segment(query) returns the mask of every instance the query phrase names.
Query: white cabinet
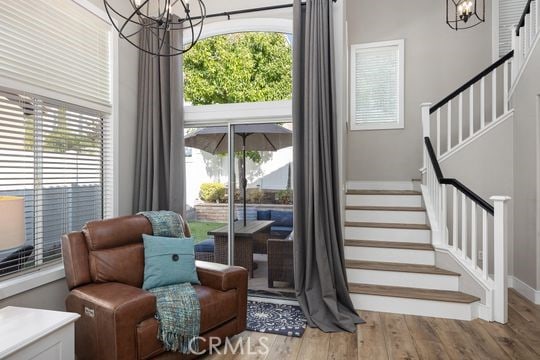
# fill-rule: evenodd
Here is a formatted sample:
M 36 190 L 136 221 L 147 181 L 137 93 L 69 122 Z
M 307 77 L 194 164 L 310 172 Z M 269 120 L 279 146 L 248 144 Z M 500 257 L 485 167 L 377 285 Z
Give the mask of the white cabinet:
M 0 359 L 19 360 L 33 359 L 38 360 L 70 360 L 74 359 L 74 323 L 80 316 L 74 313 L 63 312 L 16 307 L 8 306 L 0 310 Z

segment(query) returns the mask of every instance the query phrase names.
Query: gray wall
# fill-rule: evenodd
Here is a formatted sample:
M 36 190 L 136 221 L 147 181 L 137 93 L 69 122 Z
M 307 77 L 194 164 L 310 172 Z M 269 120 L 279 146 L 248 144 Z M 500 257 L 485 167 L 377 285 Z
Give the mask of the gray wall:
M 68 292 L 67 285 L 64 279 L 63 279 L 38 287 L 26 292 L 1 300 L 0 301 L 0 308 L 7 306 L 12 306 L 36 308 L 41 309 L 63 311 L 65 310 L 64 300 Z
M 347 180 L 389 180 L 402 181 L 420 177 L 418 170 L 421 166 L 422 154 L 420 104 L 424 102 L 437 102 L 491 63 L 491 40 L 490 1 L 486 10 L 487 22 L 471 29 L 457 32 L 449 28 L 445 22 L 445 1 L 422 0 L 410 1 L 378 0 L 376 1 L 348 1 L 347 12 L 349 45 L 355 44 L 400 39 L 405 39 L 405 130 L 349 131 L 348 138 Z
M 119 215 L 132 214 L 133 173 L 134 175 L 136 127 L 138 64 L 138 52 L 134 47 L 121 40 L 119 44 L 119 125 L 120 133 L 118 138 L 119 142 L 119 159 L 118 164 L 120 177 L 119 190 Z M 62 279 L 0 301 L 0 308 L 9 305 L 58 310 L 64 310 L 64 299 L 67 293 L 67 287 L 64 279 Z M 126 6 L 129 2 L 121 0 L 109 0 L 113 6 Z M 103 0 L 88 0 L 101 9 L 103 9 Z
M 514 275 L 534 288 L 540 289 L 540 270 L 539 219 L 540 213 L 539 209 L 538 196 L 540 184 L 539 171 L 539 124 L 540 120 L 537 111 L 538 97 L 540 90 L 540 48 L 537 46 L 524 73 L 521 78 L 512 97 L 515 109 L 514 145 L 514 211 L 515 215 L 514 219 L 515 235 L 514 251 L 516 261 L 514 265 Z
M 513 169 L 514 157 L 514 118 L 509 118 L 469 144 L 440 163 L 444 176 L 458 179 L 488 202 L 492 203 L 489 198 L 495 195 L 502 195 L 514 198 L 514 174 Z M 513 209 L 514 201 L 510 201 L 508 209 L 509 231 L 509 274 L 513 274 L 513 264 L 521 262 L 513 257 L 514 232 Z M 488 245 L 493 250 L 493 244 Z

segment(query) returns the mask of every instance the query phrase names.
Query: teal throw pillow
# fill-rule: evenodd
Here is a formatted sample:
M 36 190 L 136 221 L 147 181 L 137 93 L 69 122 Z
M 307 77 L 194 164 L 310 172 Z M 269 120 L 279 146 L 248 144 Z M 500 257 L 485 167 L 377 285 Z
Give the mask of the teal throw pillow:
M 200 284 L 197 274 L 195 265 L 194 244 L 192 238 L 175 238 L 154 236 L 143 234 L 145 263 L 143 289 L 147 290 L 158 287 L 183 283 Z

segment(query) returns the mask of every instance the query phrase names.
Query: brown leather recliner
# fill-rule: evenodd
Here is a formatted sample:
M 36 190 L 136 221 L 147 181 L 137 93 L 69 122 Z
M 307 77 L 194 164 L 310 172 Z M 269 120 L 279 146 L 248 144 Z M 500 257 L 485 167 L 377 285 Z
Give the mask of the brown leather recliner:
M 158 322 L 155 318 L 156 300 L 154 295 L 142 289 L 144 266 L 144 254 L 142 234 L 152 234 L 152 225 L 143 215 L 136 215 L 87 223 L 81 232 L 73 232 L 62 237 L 62 248 L 67 282 L 70 292 L 66 299 L 66 311 L 79 313 L 82 317 L 75 323 L 75 346 L 77 359 L 135 359 L 168 358 L 188 359 L 196 356 L 165 352 L 161 342 L 157 340 Z M 246 327 L 247 295 L 247 271 L 242 268 L 206 262 L 196 261 L 197 271 L 201 286 L 194 286 L 200 301 L 201 313 L 200 333 L 202 338 L 218 337 L 222 339 L 243 332 Z M 207 349 L 210 344 L 209 340 L 200 340 L 200 350 Z M 189 228 L 186 224 L 185 232 L 189 236 Z

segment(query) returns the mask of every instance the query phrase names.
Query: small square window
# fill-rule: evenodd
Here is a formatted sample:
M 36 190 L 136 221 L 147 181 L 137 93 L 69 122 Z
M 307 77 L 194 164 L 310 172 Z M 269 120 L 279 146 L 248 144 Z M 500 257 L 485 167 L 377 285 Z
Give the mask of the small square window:
M 351 46 L 351 130 L 400 129 L 404 128 L 404 40 L 398 40 L 355 45 Z

